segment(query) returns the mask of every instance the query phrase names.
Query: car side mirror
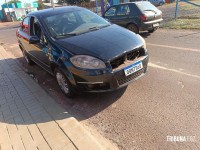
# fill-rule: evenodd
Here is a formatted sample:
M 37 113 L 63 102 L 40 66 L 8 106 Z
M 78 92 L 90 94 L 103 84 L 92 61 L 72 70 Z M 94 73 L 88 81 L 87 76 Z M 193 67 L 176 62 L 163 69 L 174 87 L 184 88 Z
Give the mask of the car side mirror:
M 31 36 L 29 40 L 29 44 L 35 44 L 39 42 L 41 40 L 36 36 Z

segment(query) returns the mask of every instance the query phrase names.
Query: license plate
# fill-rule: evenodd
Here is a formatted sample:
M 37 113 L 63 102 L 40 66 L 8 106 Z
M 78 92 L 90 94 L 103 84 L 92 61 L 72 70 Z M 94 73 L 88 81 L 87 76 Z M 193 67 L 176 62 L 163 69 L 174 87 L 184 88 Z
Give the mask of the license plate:
M 159 25 L 159 23 L 155 23 L 157 24 L 153 24 L 153 27 L 158 27 Z
M 127 76 L 136 72 L 143 68 L 142 62 L 140 61 L 138 62 L 137 62 L 131 65 L 126 67 L 127 68 L 124 68 L 125 75 Z

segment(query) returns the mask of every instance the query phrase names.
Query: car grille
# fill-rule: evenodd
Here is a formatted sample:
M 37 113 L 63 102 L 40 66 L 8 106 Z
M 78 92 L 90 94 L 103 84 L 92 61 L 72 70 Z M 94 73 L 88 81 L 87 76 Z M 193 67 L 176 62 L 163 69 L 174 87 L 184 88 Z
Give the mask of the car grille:
M 145 55 L 145 51 L 144 48 L 139 48 L 135 49 L 130 52 L 128 52 L 124 54 L 119 57 L 118 57 L 110 62 L 110 63 L 112 67 L 112 69 L 116 69 L 117 68 L 121 65 L 125 63 L 125 61 L 133 61 L 135 59 L 141 57 L 139 56 L 143 56 Z
M 144 68 L 130 75 L 123 78 L 117 79 L 119 85 L 125 84 L 126 83 L 138 77 L 143 73 L 144 73 Z

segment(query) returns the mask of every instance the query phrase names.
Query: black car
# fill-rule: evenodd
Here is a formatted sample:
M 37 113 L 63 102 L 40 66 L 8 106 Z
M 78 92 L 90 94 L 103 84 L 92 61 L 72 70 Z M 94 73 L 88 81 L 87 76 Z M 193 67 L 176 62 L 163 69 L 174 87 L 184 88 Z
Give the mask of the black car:
M 132 31 L 136 33 L 139 33 L 139 31 L 148 31 L 151 33 L 158 29 L 160 25 L 160 22 L 163 21 L 162 16 L 162 12 L 149 2 L 147 1 L 141 1 L 137 2 L 133 2 L 116 5 L 111 6 L 103 15 L 103 17 L 107 19 L 111 22 L 118 25 L 125 27 Z
M 33 64 L 33 62 L 37 64 L 56 77 L 58 83 L 63 92 L 68 96 L 72 96 L 76 90 L 80 91 L 97 92 L 101 92 L 115 90 L 124 86 L 144 75 L 147 71 L 148 55 L 144 39 L 140 36 L 123 28 L 116 25 L 112 25 L 103 18 L 88 10 L 83 8 L 72 6 L 67 6 L 53 9 L 49 9 L 31 13 L 25 17 L 19 29 L 17 31 L 18 42 L 26 60 L 29 64 Z

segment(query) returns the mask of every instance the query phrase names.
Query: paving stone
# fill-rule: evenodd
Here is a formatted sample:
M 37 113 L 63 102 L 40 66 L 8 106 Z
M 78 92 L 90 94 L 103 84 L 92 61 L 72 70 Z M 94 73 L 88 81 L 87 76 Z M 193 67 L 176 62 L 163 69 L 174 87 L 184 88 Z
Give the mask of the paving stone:
M 20 134 L 22 140 L 25 147 L 25 149 L 29 150 L 29 149 L 33 150 L 37 150 L 37 146 L 33 140 L 32 136 L 31 135 L 28 130 L 27 126 L 25 125 L 17 125 L 19 134 Z
M 78 150 L 72 143 L 68 143 L 70 144 L 66 145 L 59 150 Z
M 35 143 L 38 147 L 39 149 L 44 150 L 42 149 L 46 150 L 50 150 L 50 148 L 48 144 L 45 140 L 43 136 L 40 132 L 38 128 L 35 124 L 32 124 L 28 126 L 28 128 L 30 132 L 31 136 L 32 136 Z
M 19 111 L 24 121 L 26 121 L 29 120 L 27 121 L 32 120 L 32 118 L 27 109 L 20 109 Z
M 25 73 L 21 69 L 16 62 L 13 57 L 6 53 L 0 45 L 0 114 L 0 149 L 7 150 L 11 149 L 14 150 L 25 150 L 33 149 L 38 150 L 55 150 L 60 149 L 64 150 L 91 149 L 98 150 L 100 146 L 78 122 L 78 121 L 71 116 L 68 112 L 57 104 L 54 99 L 49 96 L 36 82 Z M 75 143 L 73 145 L 71 140 Z
M 10 137 L 8 132 L 7 129 L 6 123 L 0 123 L 0 136 L 1 134 L 0 139 L 0 144 L 6 143 L 10 143 L 11 146 L 11 144 Z
M 84 136 L 83 136 L 77 140 L 75 141 L 74 142 L 78 149 L 83 150 L 95 150 L 93 149 L 98 150 L 103 150 L 103 147 L 98 143 L 91 137 L 87 135 L 86 135 Z

